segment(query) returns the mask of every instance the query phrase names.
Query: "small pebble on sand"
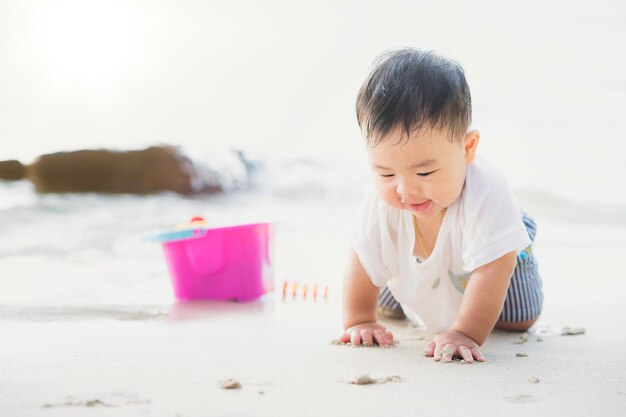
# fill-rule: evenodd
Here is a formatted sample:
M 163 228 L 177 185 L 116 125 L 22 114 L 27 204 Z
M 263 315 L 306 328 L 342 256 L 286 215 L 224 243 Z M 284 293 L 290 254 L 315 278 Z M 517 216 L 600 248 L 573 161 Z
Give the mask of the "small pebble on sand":
M 336 345 L 343 345 L 344 343 L 337 339 L 332 339 L 330 343 Z
M 539 381 L 539 379 L 538 378 L 533 376 L 534 377 L 530 377 L 528 381 L 531 383 L 538 383 Z
M 360 376 L 355 378 L 348 383 L 358 385 L 376 384 L 377 380 L 372 378 L 368 375 L 362 375 Z
M 528 333 L 524 333 L 520 335 L 519 336 L 517 340 L 512 343 L 516 344 L 523 344 L 527 342 L 528 340 Z
M 93 399 L 82 402 L 83 401 L 68 401 L 64 403 L 58 404 L 46 404 L 43 406 L 44 408 L 61 407 L 101 407 L 114 407 L 114 405 L 109 404 L 99 399 Z
M 516 357 L 525 357 L 529 356 L 527 354 L 522 352 L 518 352 L 517 354 L 516 352 Z
M 377 382 L 381 383 L 392 382 L 398 382 L 402 380 L 401 377 L 397 376 L 389 376 L 387 377 L 382 378 Z
M 569 327 L 567 326 L 562 329 L 561 335 L 580 335 L 585 333 L 585 328 L 581 327 Z
M 85 406 L 89 407 L 102 406 L 109 406 L 102 401 L 98 399 L 93 399 L 95 400 L 89 400 L 85 402 Z
M 240 382 L 235 379 L 231 378 L 230 379 L 224 380 L 219 382 L 220 387 L 223 389 L 239 389 L 242 387 L 241 386 Z
M 398 382 L 402 380 L 400 376 L 390 376 L 377 379 L 371 378 L 369 375 L 365 374 L 355 378 L 348 383 L 358 385 L 379 384 L 383 384 L 389 382 Z

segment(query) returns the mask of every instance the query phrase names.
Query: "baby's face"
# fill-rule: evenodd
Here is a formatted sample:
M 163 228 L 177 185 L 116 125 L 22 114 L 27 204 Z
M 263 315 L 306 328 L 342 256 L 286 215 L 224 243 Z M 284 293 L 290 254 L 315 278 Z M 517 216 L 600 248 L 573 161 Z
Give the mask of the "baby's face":
M 441 130 L 427 130 L 411 136 L 407 142 L 400 129 L 396 129 L 375 147 L 368 146 L 368 154 L 375 184 L 379 194 L 385 203 L 393 207 L 413 212 L 418 219 L 426 220 L 433 219 L 460 196 L 465 179 L 467 165 L 473 161 L 480 134 L 474 130 L 451 143 L 446 132 Z

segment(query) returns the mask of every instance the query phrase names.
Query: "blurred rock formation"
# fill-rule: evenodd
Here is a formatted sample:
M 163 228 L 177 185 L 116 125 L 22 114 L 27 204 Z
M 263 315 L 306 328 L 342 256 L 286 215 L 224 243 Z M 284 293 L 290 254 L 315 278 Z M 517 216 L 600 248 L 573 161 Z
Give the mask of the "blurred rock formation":
M 9 180 L 19 180 L 25 178 L 26 174 L 26 168 L 23 164 L 16 160 L 10 160 L 6 161 L 0 161 L 0 179 Z
M 196 172 L 198 164 L 193 162 L 175 146 L 155 146 L 143 150 L 125 151 L 97 150 L 82 150 L 42 155 L 31 164 L 26 166 L 15 160 L 0 162 L 0 180 L 12 180 L 29 179 L 35 185 L 37 192 L 45 193 L 88 192 L 111 193 L 148 194 L 168 191 L 184 194 L 220 192 L 222 188 L 218 181 L 206 181 L 208 167 L 202 166 L 202 173 Z

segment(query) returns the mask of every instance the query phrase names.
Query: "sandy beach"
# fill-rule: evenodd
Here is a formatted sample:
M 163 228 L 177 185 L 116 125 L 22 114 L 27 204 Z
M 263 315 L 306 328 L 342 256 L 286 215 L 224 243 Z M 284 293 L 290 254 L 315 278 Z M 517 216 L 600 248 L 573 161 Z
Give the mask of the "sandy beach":
M 541 336 L 541 343 L 532 332 L 527 343 L 517 345 L 518 335 L 499 333 L 492 335 L 483 349 L 489 361 L 478 365 L 440 364 L 419 355 L 425 334 L 408 327 L 393 325 L 400 344 L 392 348 L 353 348 L 329 344 L 336 323 L 330 307 L 297 308 L 257 306 L 231 308 L 200 306 L 176 311 L 186 317 L 174 322 L 170 319 L 133 320 L 89 319 L 51 323 L 3 323 L 1 330 L 13 336 L 2 346 L 2 414 L 14 416 L 48 415 L 175 416 L 211 415 L 256 416 L 293 415 L 378 415 L 391 412 L 401 415 L 432 413 L 439 415 L 526 415 L 529 411 L 539 415 L 622 415 L 625 409 L 624 366 L 619 360 L 606 354 L 616 342 L 601 341 L 593 327 L 583 336 Z M 348 381 L 363 374 L 378 378 L 398 376 L 400 381 L 366 386 L 351 385 Z M 228 378 L 236 378 L 243 387 L 238 390 L 222 390 L 217 383 Z M 517 357 L 516 353 L 526 353 L 528 357 Z
M 588 245 L 573 245 L 584 229 L 564 231 L 550 218 L 542 219 L 543 233 L 536 247 L 545 281 L 546 301 L 543 315 L 521 344 L 519 334 L 494 332 L 482 348 L 488 362 L 477 364 L 440 364 L 419 354 L 430 335 L 407 322 L 387 322 L 399 343 L 393 348 L 354 348 L 330 343 L 340 335 L 341 273 L 346 246 L 340 234 L 305 225 L 278 228 L 276 239 L 277 276 L 329 287 L 328 300 L 303 300 L 301 292 L 281 298 L 282 281 L 276 280 L 277 291 L 251 303 L 203 302 L 175 302 L 159 249 L 138 244 L 133 261 L 120 259 L 129 272 L 122 280 L 97 278 L 90 265 L 73 265 L 71 274 L 63 275 L 64 262 L 41 258 L 22 274 L 17 284 L 9 277 L 27 258 L 7 257 L 0 264 L 0 332 L 5 336 L 0 346 L 0 414 L 10 416 L 99 415 L 122 416 L 173 416 L 378 415 L 390 413 L 394 415 L 516 415 L 621 416 L 626 410 L 626 366 L 620 356 L 626 342 L 622 295 L 612 290 L 624 242 L 612 247 L 602 246 L 587 232 Z M 366 373 L 373 378 L 400 377 L 390 382 L 357 386 L 348 382 Z M 563 326 L 584 327 L 585 334 L 570 336 L 560 335 Z M 220 389 L 219 382 L 231 378 L 240 382 L 242 389 Z M 152 268 L 152 273 L 136 275 L 133 265 Z M 112 275 L 116 266 L 97 265 Z M 301 256 L 306 247 L 314 258 Z M 553 242 L 555 235 L 571 242 Z M 148 264 L 140 252 L 154 261 Z M 619 242 L 620 230 L 613 236 Z
M 181 145 L 199 159 L 218 155 L 216 149 L 250 152 L 267 171 L 251 187 L 228 195 L 184 197 L 172 195 L 37 194 L 30 183 L 0 181 L 0 417 L 144 416 L 165 417 L 224 416 L 501 416 L 626 417 L 626 334 L 624 254 L 626 250 L 625 138 L 626 90 L 626 8 L 623 1 L 529 1 L 513 5 L 491 0 L 437 2 L 393 0 L 380 4 L 357 1 L 200 1 L 0 0 L 0 161 L 15 159 L 27 164 L 44 153 L 85 149 L 136 149 L 159 144 Z M 494 332 L 484 345 L 485 364 L 437 363 L 420 355 L 431 334 L 406 322 L 386 322 L 399 342 L 394 348 L 354 348 L 330 343 L 341 335 L 341 282 L 348 249 L 344 233 L 370 181 L 354 109 L 355 96 L 372 60 L 385 49 L 406 45 L 442 51 L 463 63 L 472 91 L 473 126 L 482 132 L 479 154 L 502 171 L 539 228 L 534 252 L 544 281 L 545 303 L 541 317 L 522 342 L 519 334 Z M 200 214 L 214 224 L 234 224 L 268 219 L 276 222 L 274 291 L 251 303 L 178 302 L 174 297 L 161 248 L 146 237 L 172 228 Z M 284 282 L 328 288 L 327 300 L 281 294 Z M 379 383 L 360 386 L 349 382 L 366 374 Z M 584 335 L 561 335 L 564 327 L 585 328 Z M 220 383 L 235 378 L 241 389 L 222 389 Z

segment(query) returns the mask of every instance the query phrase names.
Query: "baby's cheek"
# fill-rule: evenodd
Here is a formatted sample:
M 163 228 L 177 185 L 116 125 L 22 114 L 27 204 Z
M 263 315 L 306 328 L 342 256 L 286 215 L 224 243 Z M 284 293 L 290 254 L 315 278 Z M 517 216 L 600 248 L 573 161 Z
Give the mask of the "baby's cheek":
M 378 184 L 377 187 L 378 193 L 382 200 L 388 205 L 392 207 L 398 208 L 402 207 L 398 196 L 394 188 L 389 186 L 382 185 Z
M 388 205 L 394 208 L 403 209 L 404 207 L 400 201 L 400 198 L 395 194 L 390 194 L 392 195 L 387 195 L 387 197 L 382 200 Z
M 448 206 L 455 202 L 459 198 L 462 191 L 463 183 L 459 183 L 456 181 L 452 181 L 450 182 L 441 184 L 433 189 L 433 191 L 437 197 L 433 199 L 438 202 L 443 206 Z

